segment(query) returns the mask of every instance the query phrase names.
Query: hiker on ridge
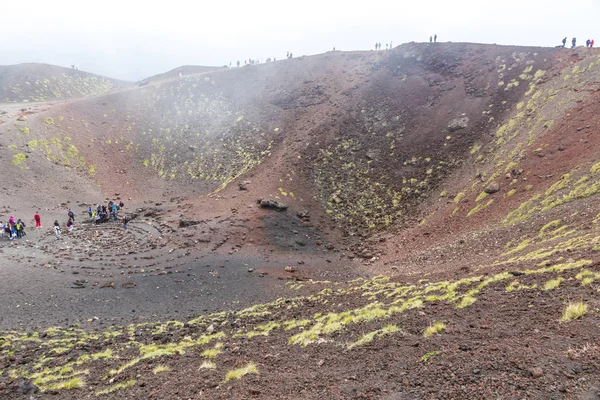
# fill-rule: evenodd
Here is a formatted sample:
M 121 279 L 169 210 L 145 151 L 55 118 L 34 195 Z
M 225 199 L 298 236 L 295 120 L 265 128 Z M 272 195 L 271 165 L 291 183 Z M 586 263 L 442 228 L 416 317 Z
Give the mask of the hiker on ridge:
M 438 42 L 437 41 L 437 34 L 434 34 L 434 43 Z
M 590 42 L 590 48 L 593 48 L 594 42 L 593 38 Z
M 564 37 L 562 41 L 563 46 L 561 47 L 565 48 L 567 39 L 567 37 Z
M 576 46 L 576 39 L 574 36 L 572 39 L 572 48 L 575 48 Z
M 590 39 L 587 39 L 586 42 L 586 48 L 589 47 L 590 43 Z
M 432 35 L 431 37 L 430 35 L 429 42 L 432 43 L 433 39 Z

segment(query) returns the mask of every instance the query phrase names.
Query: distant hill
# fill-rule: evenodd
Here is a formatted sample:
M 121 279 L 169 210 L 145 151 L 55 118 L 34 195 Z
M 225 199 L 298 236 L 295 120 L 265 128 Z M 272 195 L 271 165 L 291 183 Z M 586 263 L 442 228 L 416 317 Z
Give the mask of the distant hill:
M 32 63 L 25 63 L 16 65 L 0 66 L 0 102 L 41 102 L 59 99 L 68 99 L 94 96 L 107 93 L 115 89 L 127 86 L 128 82 L 113 79 L 69 68 L 46 64 Z
M 149 77 L 143 80 L 142 82 L 154 82 L 171 79 L 179 77 L 180 72 L 182 76 L 193 75 L 195 74 L 211 72 L 223 69 L 227 69 L 227 67 L 198 66 L 190 65 L 181 66 L 167 72 Z

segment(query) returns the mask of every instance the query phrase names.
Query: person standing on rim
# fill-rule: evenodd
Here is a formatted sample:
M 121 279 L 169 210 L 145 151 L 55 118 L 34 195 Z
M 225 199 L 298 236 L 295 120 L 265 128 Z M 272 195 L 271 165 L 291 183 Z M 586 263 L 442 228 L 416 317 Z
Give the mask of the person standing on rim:
M 437 41 L 437 34 L 434 34 L 434 43 L 438 42 Z
M 574 36 L 572 39 L 572 48 L 575 48 L 576 46 L 576 39 Z
M 562 41 L 563 46 L 561 47 L 565 48 L 566 46 L 567 37 L 564 37 Z

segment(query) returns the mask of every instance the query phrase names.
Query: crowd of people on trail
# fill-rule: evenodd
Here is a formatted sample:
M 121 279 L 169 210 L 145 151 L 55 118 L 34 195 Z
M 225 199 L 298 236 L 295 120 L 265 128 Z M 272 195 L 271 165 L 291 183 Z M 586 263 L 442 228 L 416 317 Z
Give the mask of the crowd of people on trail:
M 90 219 L 96 224 L 98 224 L 112 220 L 115 224 L 119 222 L 119 212 L 123 210 L 125 204 L 121 201 L 117 203 L 111 200 L 107 205 L 98 205 L 95 210 L 90 206 L 87 212 Z M 25 230 L 26 225 L 20 218 L 16 219 L 11 215 L 8 222 L 0 225 L 2 229 L 0 238 L 5 236 L 10 240 L 15 240 L 23 238 L 26 234 Z M 68 209 L 67 214 L 68 219 L 65 225 L 67 232 L 72 233 L 75 223 L 75 214 L 72 209 Z M 61 225 L 57 219 L 53 224 L 53 231 L 57 240 L 62 240 L 62 234 Z M 36 229 L 42 228 L 40 212 L 36 212 L 33 217 Z M 127 217 L 120 219 L 124 229 L 126 229 L 129 221 Z
M 594 44 L 595 43 L 593 39 L 587 39 L 585 43 L 586 43 L 586 47 L 593 48 Z M 576 37 L 573 37 L 571 41 L 571 48 L 575 48 L 576 47 L 577 39 Z M 562 41 L 562 47 L 563 48 L 565 48 L 566 47 L 567 37 L 564 37 Z M 557 47 L 561 47 L 561 46 L 557 46 Z

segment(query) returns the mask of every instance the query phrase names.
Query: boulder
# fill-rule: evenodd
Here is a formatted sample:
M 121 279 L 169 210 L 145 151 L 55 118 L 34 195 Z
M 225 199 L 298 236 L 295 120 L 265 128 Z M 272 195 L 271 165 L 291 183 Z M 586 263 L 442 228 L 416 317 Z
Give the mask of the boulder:
M 262 208 L 269 208 L 273 209 L 277 211 L 283 211 L 287 210 L 288 206 L 288 205 L 284 204 L 272 199 L 258 199 L 258 202 Z
M 192 220 L 183 220 L 182 218 L 179 222 L 179 227 L 182 228 L 183 228 L 196 225 L 200 223 L 200 221 Z
M 498 192 L 500 189 L 499 185 L 497 182 L 493 181 L 492 182 L 488 184 L 484 190 L 484 192 L 488 194 L 492 194 Z
M 452 119 L 454 120 L 450 121 L 447 127 L 448 131 L 453 132 L 458 130 L 467 128 L 468 126 L 469 118 L 465 116 L 461 116 L 463 117 Z
M 370 160 L 376 160 L 379 158 L 381 151 L 377 149 L 369 149 L 366 154 L 367 159 Z

